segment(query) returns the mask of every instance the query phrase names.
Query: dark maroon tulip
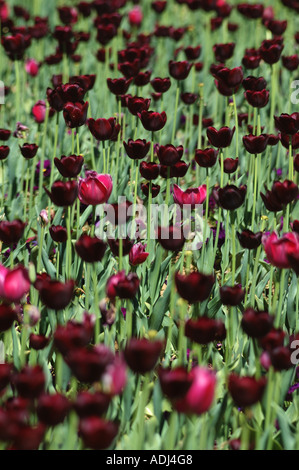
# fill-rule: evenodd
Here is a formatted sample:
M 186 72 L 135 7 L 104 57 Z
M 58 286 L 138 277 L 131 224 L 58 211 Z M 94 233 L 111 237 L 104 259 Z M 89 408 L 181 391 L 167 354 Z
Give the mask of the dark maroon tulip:
M 65 207 L 73 205 L 78 195 L 78 184 L 76 180 L 70 180 L 65 182 L 59 180 L 54 182 L 52 186 L 50 191 L 46 188 L 44 188 L 46 192 L 54 204 L 60 207 Z
M 273 146 L 277 145 L 280 139 L 278 138 L 280 137 L 274 134 L 268 134 L 268 146 Z
M 208 117 L 202 119 L 202 124 L 203 128 L 206 128 L 213 125 L 213 119 Z M 196 124 L 194 121 L 194 124 L 198 125 L 198 121 Z
M 34 158 L 37 153 L 39 147 L 35 144 L 24 143 L 21 147 L 20 145 L 20 150 L 23 157 L 27 159 L 31 159 Z
M 182 145 L 181 145 L 177 147 L 171 144 L 167 144 L 169 145 L 160 145 L 157 151 L 157 155 L 159 160 L 162 165 L 168 166 L 172 166 L 176 164 L 179 160 L 181 160 L 183 153 L 184 150 Z
M 295 112 L 291 114 L 283 113 L 279 116 L 274 116 L 274 118 L 276 126 L 281 133 L 286 134 L 289 136 L 293 135 L 297 133 L 299 129 L 299 112 Z
M 291 136 L 285 133 L 283 133 L 279 134 L 279 138 L 282 145 L 287 149 L 289 149 L 290 143 L 290 139 L 291 141 L 292 149 L 295 150 L 295 149 L 299 149 L 299 132 L 294 133 L 296 134 L 291 135 Z
M 130 237 L 127 237 L 122 239 L 122 252 L 123 256 L 127 256 L 129 254 L 134 242 Z M 121 239 L 112 238 L 108 238 L 108 244 L 114 256 L 119 256 L 120 240 Z
M 170 78 L 166 77 L 167 78 L 156 77 L 150 81 L 150 83 L 154 90 L 158 93 L 164 93 L 168 91 L 171 85 L 171 83 Z
M 233 94 L 237 92 L 238 88 L 237 86 L 235 89 L 228 87 L 227 86 L 222 80 L 215 80 L 215 84 L 217 88 L 217 89 L 221 95 L 228 97 L 232 96 Z
M 160 244 L 165 250 L 174 251 L 174 252 L 179 251 L 183 248 L 185 241 L 186 241 L 181 227 L 173 226 L 167 227 L 158 227 L 157 234 L 157 239 Z
M 139 166 L 141 176 L 147 180 L 149 181 L 154 180 L 159 176 L 159 167 L 156 163 L 152 162 L 146 162 L 144 161 L 140 163 L 140 168 Z
M 107 296 L 111 299 L 118 297 L 122 299 L 131 299 L 135 297 L 137 292 L 139 288 L 140 281 L 138 277 L 135 273 L 130 273 L 126 275 L 125 271 L 121 271 L 116 274 L 112 275 L 108 280 L 106 284 L 106 292 Z
M 71 403 L 67 397 L 60 393 L 47 394 L 45 393 L 38 398 L 36 411 L 39 421 L 43 423 L 48 426 L 55 426 L 63 422 L 67 416 L 71 409 Z
M 77 4 L 77 8 L 80 14 L 81 12 L 82 16 L 86 18 L 90 16 L 92 10 L 92 6 L 90 2 L 84 1 L 82 1 Z
M 112 117 L 107 119 L 103 118 L 100 118 L 96 120 L 92 118 L 87 119 L 87 124 L 89 129 L 91 133 L 97 140 L 101 141 L 110 140 L 113 135 L 114 130 L 117 123 L 116 123 L 116 118 Z
M 287 56 L 282 56 L 282 63 L 285 68 L 290 71 L 296 71 L 299 65 L 299 56 L 296 54 L 293 55 Z
M 44 62 L 48 65 L 55 65 L 61 63 L 63 59 L 63 53 L 59 50 L 57 48 L 57 52 L 48 56 L 47 55 L 44 59 Z
M 261 57 L 258 51 L 254 49 L 249 50 L 249 48 L 246 53 L 244 55 L 242 59 L 242 64 L 246 69 L 251 70 L 257 69 L 259 66 L 261 61 Z
M 62 176 L 66 178 L 74 178 L 80 174 L 84 161 L 84 159 L 82 155 L 73 155 L 67 156 L 63 155 L 59 158 L 55 157 L 54 162 L 56 167 L 59 171 Z
M 263 396 L 267 383 L 267 379 L 264 377 L 257 379 L 254 377 L 245 376 L 243 377 L 236 375 L 238 374 L 230 373 L 228 380 L 228 389 L 230 393 L 233 400 L 238 407 L 248 407 L 253 405 L 261 400 Z
M 23 59 L 26 48 L 30 45 L 30 39 L 25 37 L 22 33 L 15 33 L 17 34 L 2 36 L 2 44 L 5 51 L 10 60 L 14 61 Z
M 45 348 L 49 343 L 50 342 L 50 338 L 43 335 L 31 333 L 29 337 L 29 347 L 35 350 L 41 350 Z
M 220 287 L 220 298 L 223 305 L 235 306 L 240 304 L 243 300 L 245 295 L 245 292 L 241 285 L 236 285 L 232 287 L 230 286 L 224 286 Z
M 244 135 L 242 139 L 243 143 L 244 146 L 247 152 L 251 154 L 260 154 L 264 152 L 267 146 L 268 142 L 269 139 L 268 134 L 262 134 L 258 135 L 248 134 L 249 135 Z
M 260 91 L 260 92 L 265 90 L 267 86 L 267 83 L 264 77 L 257 77 L 250 75 L 243 79 L 242 85 L 243 87 L 246 91 Z
M 38 398 L 44 391 L 46 381 L 44 371 L 40 365 L 29 366 L 31 365 L 25 365 L 22 369 L 15 374 L 12 380 L 12 382 L 16 389 L 19 395 L 24 398 L 33 399 Z
M 248 229 L 244 229 L 241 233 L 237 233 L 237 236 L 241 246 L 244 248 L 249 249 L 256 249 L 261 243 L 262 232 L 259 232 L 255 233 Z
M 267 63 L 272 65 L 273 64 L 278 62 L 280 58 L 284 46 L 281 39 L 279 38 L 273 38 L 275 39 L 264 40 L 261 45 L 259 49 L 260 54 L 263 60 Z
M 272 366 L 273 366 L 276 371 L 280 371 L 287 370 L 293 367 L 294 367 L 294 365 L 291 360 L 291 355 L 293 351 L 287 346 L 278 346 L 270 351 L 269 354 Z
M 297 220 L 295 220 L 291 223 L 291 227 L 293 231 L 299 234 L 299 220 L 295 219 Z
M 296 273 L 297 276 L 299 276 L 299 257 L 297 252 L 292 253 L 288 254 L 287 253 L 287 258 L 290 266 L 292 270 Z
M 202 316 L 196 319 L 190 319 L 186 321 L 185 326 L 185 336 L 194 342 L 202 345 L 207 344 L 214 341 L 218 338 L 218 334 L 219 328 L 222 332 L 223 328 L 223 322 L 220 320 L 213 319 L 206 316 Z
M 79 435 L 82 439 L 85 447 L 90 448 L 94 450 L 100 450 L 107 449 L 112 443 L 116 437 L 118 433 L 119 425 L 113 421 L 109 421 L 97 416 L 87 416 L 89 417 L 82 418 L 79 423 Z
M 149 131 L 153 132 L 161 130 L 165 125 L 167 120 L 167 116 L 164 110 L 160 113 L 152 111 L 143 110 L 138 116 L 140 119 L 144 128 Z
M 189 105 L 194 104 L 198 98 L 198 94 L 189 92 L 182 92 L 180 96 L 184 104 Z
M 128 79 L 133 77 L 134 78 L 137 76 L 140 71 L 141 63 L 139 58 L 135 58 L 134 60 L 130 61 L 125 61 L 118 64 L 118 70 Z
M 6 129 L 0 129 L 0 140 L 2 141 L 6 141 L 10 138 L 11 132 L 10 130 Z
M 107 78 L 107 84 L 110 91 L 115 95 L 122 95 L 126 94 L 132 81 L 133 81 L 133 78 L 126 79 L 125 77 L 119 77 L 121 78 L 110 79 L 112 78 Z
M 68 352 L 65 357 L 66 362 L 74 376 L 81 382 L 86 383 L 91 383 L 91 384 L 100 380 L 106 371 L 108 366 L 113 363 L 114 356 L 110 349 L 103 344 L 95 345 L 79 348 L 75 348 Z
M 150 99 L 140 97 L 136 96 L 129 96 L 127 100 L 127 107 L 129 111 L 131 114 L 136 116 L 140 113 L 145 110 L 147 111 L 149 109 L 150 103 Z
M 223 209 L 230 210 L 234 210 L 240 207 L 243 203 L 245 199 L 247 187 L 243 185 L 239 187 L 232 184 L 229 184 L 224 187 L 218 189 L 218 200 L 219 204 Z
M 142 159 L 146 157 L 150 148 L 151 143 L 146 141 L 145 139 L 140 139 L 134 140 L 129 138 L 127 142 L 123 142 L 124 147 L 129 158 L 136 160 L 137 159 Z
M 151 7 L 156 13 L 160 14 L 165 10 L 167 5 L 167 1 L 165 0 L 156 0 L 151 2 Z
M 4 362 L 0 364 L 0 391 L 1 391 L 6 388 L 9 384 L 11 379 L 14 368 L 13 364 L 6 362 Z
M 54 241 L 57 243 L 62 243 L 66 241 L 67 239 L 67 229 L 64 227 L 60 225 L 53 225 L 49 227 L 49 232 L 52 239 Z
M 249 19 L 254 19 L 261 18 L 263 14 L 264 10 L 264 5 L 260 3 L 251 4 L 249 3 L 243 2 L 245 3 L 240 3 L 237 5 L 237 9 L 239 13 L 240 13 L 244 16 Z
M 269 91 L 265 89 L 260 91 L 248 90 L 243 94 L 250 105 L 256 108 L 260 108 L 264 107 L 268 104 L 269 98 Z
M 286 20 L 282 20 L 272 19 L 270 20 L 268 20 L 264 23 L 267 29 L 271 31 L 275 36 L 282 36 L 286 29 L 288 24 Z
M 296 154 L 294 157 L 294 168 L 296 172 L 299 172 L 299 154 Z
M 228 174 L 234 173 L 237 170 L 238 166 L 239 160 L 237 157 L 236 159 L 230 158 L 225 158 L 223 164 L 224 162 L 224 172 Z
M 69 82 L 77 84 L 86 92 L 92 89 L 94 86 L 96 79 L 96 75 L 94 74 L 85 74 L 83 75 L 75 75 L 70 77 Z
M 277 212 L 283 210 L 283 205 L 281 201 L 277 199 L 273 192 L 265 188 L 266 189 L 266 193 L 265 194 L 261 192 L 260 195 L 262 199 L 267 210 L 271 212 Z
M 169 166 L 164 165 L 160 165 L 160 176 L 165 179 L 168 179 L 168 177 L 173 178 L 179 178 L 184 177 L 188 170 L 189 166 L 190 165 L 180 160 L 179 161 L 170 167 L 170 176 L 168 172 L 169 170 Z
M 273 322 L 274 318 L 269 313 L 264 311 L 255 310 L 249 306 L 243 313 L 241 324 L 242 328 L 249 337 L 256 338 L 261 338 L 269 333 L 273 326 Z
M 188 46 L 184 48 L 184 52 L 187 60 L 195 60 L 199 58 L 201 51 L 202 48 L 199 44 L 198 46 L 191 47 L 193 46 Z
M 198 165 L 205 168 L 208 168 L 213 167 L 217 160 L 218 151 L 213 148 L 206 148 L 204 149 L 196 149 L 195 152 L 195 160 Z
M 282 329 L 272 327 L 269 332 L 259 338 L 259 343 L 263 350 L 270 352 L 272 350 L 284 344 L 284 342 L 286 334 Z
M 174 368 L 167 368 L 159 367 L 158 372 L 158 376 L 161 389 L 164 395 L 171 400 L 175 400 L 184 397 L 189 389 L 192 383 L 192 378 L 189 373 L 188 370 L 181 366 L 178 366 Z
M 78 13 L 76 9 L 72 7 L 64 6 L 63 7 L 59 7 L 57 8 L 59 16 L 60 19 L 63 24 L 68 25 L 72 24 L 77 22 L 78 18 Z
M 218 44 L 214 44 L 213 47 L 213 51 L 215 56 L 215 60 L 218 62 L 224 63 L 225 62 L 233 56 L 234 51 L 235 47 L 235 43 L 228 43 L 222 44 L 224 43 L 220 43 Z
M 75 103 L 69 102 L 67 103 L 66 103 L 63 109 L 63 115 L 67 126 L 72 129 L 77 128 L 84 125 L 86 123 L 87 117 L 87 112 L 89 104 L 88 102 L 77 102 Z
M 38 450 L 45 436 L 46 428 L 41 422 L 36 425 L 32 425 L 25 423 L 20 423 L 20 425 L 16 427 L 15 431 L 11 437 L 11 439 L 7 439 L 12 442 L 10 447 L 15 450 L 24 451 L 29 451 Z
M 222 127 L 218 130 L 211 126 L 207 128 L 207 136 L 210 143 L 212 145 L 217 148 L 224 148 L 230 146 L 235 130 L 235 127 L 232 129 L 226 126 Z
M 164 349 L 164 342 L 159 340 L 149 340 L 145 338 L 131 338 L 127 343 L 124 350 L 124 358 L 126 362 L 129 367 L 134 373 L 141 374 L 145 374 L 153 369 L 156 365 L 158 360 Z
M 9 146 L 5 145 L 1 145 L 0 148 L 0 160 L 5 160 L 8 156 L 10 152 L 10 150 Z
M 94 320 L 93 316 L 86 312 L 85 312 L 83 316 L 83 320 L 81 322 L 73 320 L 69 320 L 66 324 L 58 325 L 54 333 L 54 345 L 58 350 L 61 354 L 65 355 L 71 350 L 79 348 L 79 349 L 89 345 L 93 338 L 94 330 Z
M 4 220 L 0 222 L 0 239 L 3 243 L 7 245 L 11 245 L 19 242 L 23 235 L 26 224 L 19 219 L 16 219 L 12 221 L 8 221 Z
M 76 83 L 65 83 L 67 84 L 62 84 L 58 86 L 56 90 L 59 94 L 64 104 L 71 102 L 73 103 L 82 102 L 86 92 L 86 90 Z
M 149 71 L 144 71 L 146 72 L 140 71 L 134 78 L 134 85 L 136 85 L 138 87 L 143 87 L 149 83 L 150 82 L 151 74 L 153 72 Z
M 298 187 L 294 182 L 289 180 L 282 181 L 284 182 L 276 181 L 274 182 L 272 188 L 272 193 L 277 200 L 280 201 L 281 204 L 285 205 L 290 203 L 296 199 L 298 195 Z
M 141 189 L 143 193 L 147 198 L 151 190 L 152 198 L 153 198 L 157 197 L 160 192 L 160 185 L 152 184 L 151 183 L 151 187 L 149 183 L 142 183 L 141 185 Z
M 217 78 L 223 82 L 226 86 L 234 91 L 236 91 L 241 84 L 243 80 L 243 71 L 241 66 L 230 69 L 228 67 L 224 67 L 219 70 L 217 74 Z
M 109 407 L 111 400 L 111 396 L 100 391 L 93 392 L 86 390 L 81 390 L 77 395 L 74 402 L 73 406 L 79 418 L 85 418 L 89 416 L 100 416 L 104 415 L 107 411 Z
M 75 249 L 80 258 L 84 261 L 88 263 L 94 263 L 102 260 L 106 250 L 106 244 L 102 240 L 97 237 L 93 237 L 85 233 L 83 233 L 80 237 L 75 244 Z
M 180 296 L 184 299 L 190 303 L 201 302 L 207 299 L 210 295 L 213 286 L 215 282 L 215 279 L 213 275 L 208 275 L 195 271 L 189 274 L 182 274 L 176 271 L 175 278 L 175 282 L 177 290 Z
M 188 61 L 178 61 L 170 60 L 168 66 L 170 76 L 177 80 L 185 80 L 188 76 L 192 67 L 193 64 Z
M 50 308 L 54 310 L 61 310 L 67 307 L 71 301 L 74 293 L 75 284 L 74 280 L 67 280 L 66 282 L 62 282 L 57 280 L 44 280 L 39 290 L 40 297 L 43 304 Z
M 16 310 L 15 310 L 10 306 L 5 304 L 1 304 L 0 307 L 0 332 L 6 331 L 12 326 L 14 322 L 18 320 L 18 314 Z
M 47 90 L 46 95 L 47 93 L 47 99 L 50 106 L 52 108 L 56 111 L 59 112 L 63 110 L 65 103 L 60 93 L 59 92 L 59 88 L 57 87 L 54 89 L 52 89 L 48 87 Z

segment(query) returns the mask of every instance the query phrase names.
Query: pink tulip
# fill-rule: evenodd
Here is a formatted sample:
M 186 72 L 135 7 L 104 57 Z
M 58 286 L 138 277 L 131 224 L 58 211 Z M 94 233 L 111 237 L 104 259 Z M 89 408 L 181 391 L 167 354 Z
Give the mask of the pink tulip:
M 83 204 L 88 205 L 96 205 L 101 204 L 107 202 L 111 194 L 113 187 L 112 177 L 108 174 L 99 174 L 94 171 L 87 171 L 85 178 L 79 178 L 79 191 L 78 195 L 79 199 Z
M 25 64 L 25 69 L 27 74 L 33 77 L 37 76 L 39 71 L 39 66 L 38 62 L 34 59 L 28 59 Z
M 143 14 L 141 9 L 138 5 L 136 6 L 135 6 L 129 11 L 128 16 L 129 21 L 132 26 L 140 26 L 142 22 L 143 18 Z
M 216 380 L 215 373 L 209 369 L 197 366 L 190 371 L 190 375 L 193 379 L 192 383 L 186 395 L 174 403 L 175 409 L 179 412 L 199 415 L 207 411 L 211 407 L 215 394 Z
M 10 302 L 18 303 L 29 291 L 30 287 L 30 282 L 28 272 L 26 268 L 20 265 L 15 268 L 11 269 L 7 268 L 0 264 L 0 297 L 4 300 Z
M 44 122 L 46 113 L 46 105 L 45 101 L 41 100 L 37 101 L 32 108 L 32 114 L 36 122 L 40 124 Z
M 149 254 L 149 253 L 145 251 L 147 245 L 143 245 L 141 242 L 137 242 L 139 243 L 134 244 L 130 251 L 129 256 L 129 263 L 133 266 L 135 266 L 143 263 L 147 258 Z
M 262 243 L 267 256 L 267 260 L 274 266 L 282 269 L 286 269 L 290 268 L 290 264 L 288 259 L 288 255 L 294 253 L 298 252 L 299 248 L 299 235 L 295 232 L 289 232 L 279 237 L 275 231 L 270 234 L 263 235 L 262 239 Z
M 113 396 L 118 395 L 122 393 L 127 383 L 127 366 L 121 356 L 116 355 L 113 363 L 108 366 L 102 378 L 103 383 L 106 391 Z
M 205 201 L 207 193 L 206 189 L 206 185 L 199 186 L 198 188 L 190 188 L 184 191 L 177 185 L 175 183 L 173 186 L 173 193 L 174 201 L 180 206 L 186 205 L 190 205 L 193 207 L 196 205 L 201 204 Z
M 0 5 L 0 19 L 3 23 L 4 22 L 8 19 L 10 13 L 9 8 L 6 2 L 1 2 Z

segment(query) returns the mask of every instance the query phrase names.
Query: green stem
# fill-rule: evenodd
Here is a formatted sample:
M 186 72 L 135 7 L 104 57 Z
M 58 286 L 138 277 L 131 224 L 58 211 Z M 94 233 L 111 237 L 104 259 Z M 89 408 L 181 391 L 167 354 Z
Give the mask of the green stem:
M 257 155 L 255 155 L 254 160 L 254 181 L 253 200 L 252 215 L 251 226 L 251 230 L 254 231 L 255 223 L 256 209 L 257 191 L 258 171 L 258 164 Z
M 44 128 L 42 144 L 42 149 L 40 162 L 39 179 L 39 184 L 38 199 L 39 205 L 40 205 L 42 197 L 42 192 L 44 177 L 44 170 L 45 152 L 46 140 L 48 136 L 47 135 L 48 122 L 49 114 L 49 106 L 47 105 L 44 124 Z
M 172 138 L 171 143 L 174 144 L 175 135 L 176 129 L 176 124 L 178 105 L 180 89 L 180 85 L 178 80 L 177 85 L 176 91 L 175 106 L 173 120 Z

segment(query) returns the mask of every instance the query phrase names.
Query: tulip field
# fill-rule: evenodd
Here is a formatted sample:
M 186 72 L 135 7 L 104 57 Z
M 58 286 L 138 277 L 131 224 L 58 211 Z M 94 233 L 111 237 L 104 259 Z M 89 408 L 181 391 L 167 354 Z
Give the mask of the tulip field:
M 197 451 L 244 450 L 299 450 L 299 160 L 299 0 L 278 0 L 242 3 L 236 0 L 52 0 L 0 0 L 0 450 L 97 450 L 114 457 L 141 451 L 179 453 L 187 466 Z

